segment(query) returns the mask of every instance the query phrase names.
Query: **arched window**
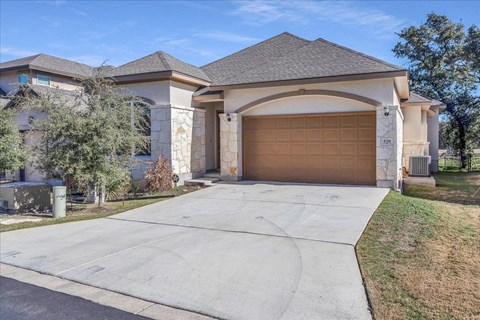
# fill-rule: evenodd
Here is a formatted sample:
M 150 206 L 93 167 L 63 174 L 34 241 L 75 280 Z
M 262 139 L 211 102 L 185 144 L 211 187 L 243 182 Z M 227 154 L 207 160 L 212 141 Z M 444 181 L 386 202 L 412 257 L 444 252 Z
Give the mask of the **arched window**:
M 142 133 L 145 138 L 145 146 L 140 150 L 137 149 L 132 152 L 136 156 L 151 156 L 151 104 L 146 101 L 146 99 L 139 98 L 139 99 L 132 103 L 132 107 L 136 107 L 131 109 L 133 113 L 133 110 L 140 113 L 140 114 L 132 120 L 132 125 L 135 125 Z M 135 123 L 135 119 L 136 119 L 138 123 Z

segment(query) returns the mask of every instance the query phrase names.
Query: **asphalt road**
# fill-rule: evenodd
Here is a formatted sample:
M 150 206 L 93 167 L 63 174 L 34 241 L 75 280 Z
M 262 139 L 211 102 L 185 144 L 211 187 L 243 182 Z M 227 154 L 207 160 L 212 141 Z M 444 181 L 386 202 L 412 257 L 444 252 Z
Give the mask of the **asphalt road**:
M 21 282 L 8 278 L 0 277 L 0 320 L 8 320 L 93 320 L 146 320 L 147 318 L 135 315 L 113 308 L 105 306 L 77 297 L 72 296 Z

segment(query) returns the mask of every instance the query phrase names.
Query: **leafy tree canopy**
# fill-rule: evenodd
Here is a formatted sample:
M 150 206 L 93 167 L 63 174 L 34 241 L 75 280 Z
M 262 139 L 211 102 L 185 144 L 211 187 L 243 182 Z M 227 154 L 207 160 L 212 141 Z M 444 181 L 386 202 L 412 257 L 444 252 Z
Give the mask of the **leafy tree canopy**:
M 74 182 L 82 186 L 95 185 L 100 190 L 109 185 L 114 181 L 123 179 L 134 161 L 133 153 L 146 147 L 148 142 L 142 132 L 150 125 L 141 101 L 133 96 L 119 93 L 120 88 L 116 87 L 111 79 L 98 75 L 91 78 L 81 80 L 81 90 L 72 92 L 56 89 L 49 90 L 47 94 L 30 94 L 26 92 L 25 97 L 21 104 L 23 108 L 35 110 L 47 116 L 38 118 L 32 125 L 35 131 L 41 132 L 42 137 L 41 141 L 35 148 L 35 157 L 38 164 L 38 169 L 43 172 L 50 178 L 59 178 L 65 181 Z
M 462 158 L 462 163 L 465 164 L 465 153 L 479 140 L 480 124 L 480 101 L 479 97 L 480 87 L 480 29 L 474 25 L 466 29 L 462 23 L 454 23 L 445 16 L 432 13 L 427 15 L 427 21 L 418 27 L 412 26 L 405 28 L 398 34 L 401 40 L 393 49 L 396 57 L 407 58 L 412 90 L 426 96 L 443 102 L 447 105 L 448 129 L 450 146 L 459 151 Z
M 29 158 L 29 152 L 23 143 L 23 138 L 14 122 L 15 113 L 12 110 L 0 109 L 0 172 L 4 172 L 12 170 L 16 170 L 24 166 Z

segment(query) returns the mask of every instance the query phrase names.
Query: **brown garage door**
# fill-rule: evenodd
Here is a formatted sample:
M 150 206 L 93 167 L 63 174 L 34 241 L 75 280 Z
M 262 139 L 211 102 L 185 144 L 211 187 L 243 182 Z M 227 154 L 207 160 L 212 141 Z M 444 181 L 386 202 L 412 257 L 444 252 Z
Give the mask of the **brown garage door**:
M 375 184 L 376 152 L 375 136 L 376 128 L 375 113 L 352 113 L 348 114 L 332 114 L 292 116 L 274 116 L 244 117 L 243 124 L 243 175 L 244 179 L 257 180 L 307 182 L 353 184 Z

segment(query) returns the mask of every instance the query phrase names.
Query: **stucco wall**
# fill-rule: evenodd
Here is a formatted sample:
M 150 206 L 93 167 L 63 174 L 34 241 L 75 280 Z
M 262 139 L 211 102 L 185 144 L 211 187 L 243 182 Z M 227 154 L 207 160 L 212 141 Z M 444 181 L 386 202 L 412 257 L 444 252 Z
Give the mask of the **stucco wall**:
M 192 107 L 192 94 L 196 91 L 198 87 L 188 85 L 172 81 L 169 81 L 170 87 L 169 89 L 170 93 L 170 104 L 178 106 Z
M 375 107 L 364 103 L 343 98 L 323 96 L 311 96 L 304 95 L 300 96 L 290 97 L 264 103 L 253 108 L 241 114 L 247 116 L 272 115 L 304 114 L 323 113 L 348 112 L 375 111 Z
M 65 90 L 74 90 L 78 89 L 78 82 L 69 77 L 53 74 L 45 72 L 31 72 L 28 70 L 23 71 L 19 71 L 3 72 L 0 75 L 0 88 L 1 88 L 8 93 L 18 88 L 18 75 L 24 73 L 29 74 L 31 78 L 31 84 L 38 85 L 37 77 L 39 74 L 51 77 L 50 78 L 50 87 L 59 88 Z
M 165 105 L 170 104 L 170 81 L 154 81 L 156 82 L 140 83 L 134 83 L 122 85 L 120 90 L 128 94 L 134 95 L 146 98 L 154 101 L 156 105 Z M 127 90 L 121 90 L 125 88 Z
M 428 133 L 429 153 L 432 159 L 431 166 L 431 170 L 434 172 L 438 172 L 438 168 L 439 154 L 438 150 L 439 148 L 439 112 L 438 108 L 433 108 L 434 114 L 433 116 L 427 118 Z
M 403 166 L 408 169 L 409 167 L 409 160 L 410 156 L 418 156 L 429 155 L 429 143 L 427 137 L 428 124 L 427 117 L 427 113 L 424 109 L 428 108 L 429 104 L 423 105 L 417 104 L 419 105 L 408 105 L 401 108 L 404 116 L 404 121 L 403 125 L 404 129 L 403 138 Z
M 37 78 L 39 74 L 42 75 L 49 76 L 50 78 L 50 87 L 53 87 L 65 90 L 74 90 L 78 89 L 78 82 L 75 81 L 71 78 L 44 72 L 32 72 L 31 75 L 31 81 L 33 85 L 38 85 L 38 83 Z
M 329 90 L 333 90 L 351 93 L 370 98 L 386 104 L 393 104 L 393 79 L 379 79 L 377 80 L 350 81 L 342 82 L 304 85 L 282 86 L 261 88 L 254 88 L 227 90 L 224 93 L 225 100 L 224 104 L 226 113 L 233 113 L 239 108 L 255 100 L 279 93 L 291 91 L 297 91 L 301 89 L 310 90 L 320 89 Z
M 18 83 L 17 74 L 16 70 L 11 72 L 1 72 L 0 75 L 0 88 L 6 92 L 7 93 L 9 93 L 18 88 Z

